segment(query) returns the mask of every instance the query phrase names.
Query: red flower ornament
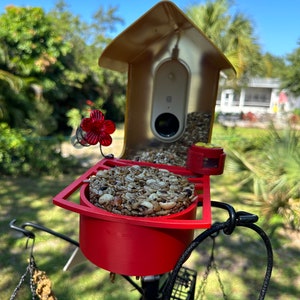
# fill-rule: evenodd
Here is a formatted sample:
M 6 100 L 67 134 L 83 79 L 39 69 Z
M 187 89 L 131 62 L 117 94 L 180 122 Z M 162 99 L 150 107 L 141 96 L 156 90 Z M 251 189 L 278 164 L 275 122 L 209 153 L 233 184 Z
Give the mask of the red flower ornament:
M 116 128 L 114 123 L 110 120 L 105 120 L 104 114 L 99 110 L 94 110 L 90 112 L 90 117 L 82 119 L 80 126 L 81 130 L 85 133 L 82 136 L 85 142 L 90 145 L 95 145 L 99 142 L 100 146 L 108 146 L 112 143 L 112 139 L 110 135 L 114 132 Z

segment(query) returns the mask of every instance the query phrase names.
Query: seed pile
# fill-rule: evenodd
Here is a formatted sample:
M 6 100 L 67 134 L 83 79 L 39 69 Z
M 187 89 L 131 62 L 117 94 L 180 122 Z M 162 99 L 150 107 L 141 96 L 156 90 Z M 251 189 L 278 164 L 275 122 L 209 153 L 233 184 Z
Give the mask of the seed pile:
M 90 177 L 89 182 L 89 186 L 90 202 L 96 206 L 111 212 L 124 215 L 135 216 L 163 216 L 179 212 L 188 207 L 194 199 L 194 185 L 190 183 L 186 177 L 174 174 L 167 170 L 150 167 L 144 167 L 136 165 L 127 167 L 116 167 L 106 170 L 101 170 L 95 175 Z
M 207 113 L 194 112 L 187 115 L 187 122 L 185 131 L 182 137 L 173 143 L 169 143 L 162 145 L 158 147 L 145 149 L 136 153 L 128 158 L 137 161 L 142 161 L 172 165 L 181 166 L 186 166 L 187 153 L 190 146 L 198 142 L 202 142 L 207 143 L 209 139 L 210 126 L 211 118 L 211 114 Z

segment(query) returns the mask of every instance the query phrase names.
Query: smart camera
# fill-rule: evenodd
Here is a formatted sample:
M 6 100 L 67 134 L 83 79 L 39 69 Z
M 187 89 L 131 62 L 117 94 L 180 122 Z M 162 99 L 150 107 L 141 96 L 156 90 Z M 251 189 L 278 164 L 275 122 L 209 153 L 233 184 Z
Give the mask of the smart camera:
M 151 120 L 151 129 L 155 137 L 160 140 L 166 142 L 173 142 L 180 138 L 185 129 L 186 119 L 186 114 L 188 99 L 190 75 L 190 72 L 186 64 L 181 60 L 172 58 L 164 61 L 157 67 L 154 77 Z

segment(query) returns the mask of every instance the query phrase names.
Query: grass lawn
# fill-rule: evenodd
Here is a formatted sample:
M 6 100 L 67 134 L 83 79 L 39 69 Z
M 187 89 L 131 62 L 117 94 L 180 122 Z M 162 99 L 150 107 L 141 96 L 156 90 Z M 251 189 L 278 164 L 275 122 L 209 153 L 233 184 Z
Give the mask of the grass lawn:
M 74 180 L 70 177 L 58 178 L 53 178 L 1 178 L 0 182 L 3 187 L 0 192 L 1 196 L 0 234 L 1 238 L 0 251 L 0 299 L 9 299 L 21 276 L 25 271 L 27 264 L 27 259 L 30 253 L 30 249 L 25 249 L 26 238 L 21 238 L 8 227 L 10 220 L 17 219 L 16 225 L 29 221 L 40 224 L 78 240 L 78 215 L 52 205 L 52 197 Z M 37 234 L 34 249 L 34 257 L 39 268 L 47 273 L 53 283 L 55 292 L 58 299 L 131 299 L 135 293 L 128 290 L 128 296 L 123 294 L 127 284 L 121 277 L 117 277 L 116 283 L 109 283 L 109 273 L 97 268 L 89 262 L 84 263 L 66 272 L 62 270 L 74 249 L 73 245 L 41 231 L 33 231 Z M 27 280 L 16 299 L 31 299 L 29 288 L 29 281 Z
M 16 225 L 29 221 L 38 223 L 78 240 L 78 215 L 52 205 L 52 197 L 74 180 L 77 174 L 73 177 L 69 176 L 58 178 L 10 178 L 0 177 L 1 188 L 0 195 L 1 202 L 0 219 L 0 299 L 9 299 L 21 276 L 25 271 L 30 249 L 25 248 L 26 238 L 22 238 L 9 228 L 8 224 L 13 219 L 17 219 Z M 75 247 L 68 243 L 41 231 L 35 231 L 36 235 L 34 250 L 34 257 L 39 268 L 47 273 L 53 284 L 53 288 L 58 299 L 62 300 L 125 299 L 139 299 L 139 295 L 121 276 L 117 276 L 114 283 L 110 282 L 109 273 L 96 267 L 87 261 L 66 272 L 62 270 Z M 243 300 L 248 299 L 257 299 L 265 270 L 266 258 L 264 247 L 259 238 L 248 229 L 238 228 L 231 236 L 227 236 L 222 233 L 217 237 L 215 255 L 225 291 L 229 299 Z M 274 269 L 266 300 L 294 300 L 299 299 L 300 291 L 300 275 L 299 268 L 300 246 L 300 233 L 293 232 L 277 229 L 271 238 L 274 252 Z M 212 199 L 232 204 L 236 210 L 244 210 L 260 215 L 260 209 L 256 204 L 242 197 L 238 190 L 234 176 L 227 176 L 226 171 L 222 176 L 212 177 L 211 184 Z M 195 251 L 188 261 L 187 266 L 198 270 L 198 286 L 201 282 L 211 247 L 211 241 L 207 240 Z M 221 288 L 218 283 L 216 273 L 212 271 L 208 279 L 205 299 L 222 299 Z M 226 139 L 234 137 L 235 131 L 227 134 L 231 131 L 218 128 L 214 131 L 215 143 L 221 145 Z M 15 299 L 31 300 L 28 280 Z M 223 213 L 216 209 L 213 215 L 214 220 L 226 220 L 227 216 Z M 246 130 L 241 131 L 250 136 L 263 133 L 257 129 L 250 131 Z M 265 221 L 260 217 L 259 224 Z M 120 255 L 123 250 L 120 244 Z

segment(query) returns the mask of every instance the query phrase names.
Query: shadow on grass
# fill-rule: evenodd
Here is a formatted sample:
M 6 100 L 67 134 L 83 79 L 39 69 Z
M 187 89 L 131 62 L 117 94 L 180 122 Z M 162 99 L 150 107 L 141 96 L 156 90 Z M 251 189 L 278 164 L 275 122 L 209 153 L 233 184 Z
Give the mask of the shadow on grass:
M 0 217 L 0 234 L 1 238 L 0 249 L 0 299 L 9 299 L 17 285 L 28 264 L 27 262 L 31 250 L 25 248 L 27 238 L 21 237 L 19 233 L 9 228 L 9 222 L 15 218 L 17 226 L 24 222 L 38 223 L 70 237 L 78 241 L 78 215 L 60 208 L 52 204 L 52 197 L 72 182 L 75 178 L 69 176 L 61 178 L 1 178 L 0 183 L 2 187 L 0 191 L 1 206 Z M 45 271 L 52 282 L 54 292 L 58 299 L 70 300 L 81 299 L 138 299 L 137 294 L 130 292 L 131 286 L 120 277 L 113 285 L 109 280 L 109 272 L 102 270 L 87 261 L 67 272 L 63 272 L 63 268 L 73 251 L 76 247 L 47 233 L 27 227 L 36 234 L 34 252 L 35 260 L 39 269 Z M 27 278 L 17 295 L 16 299 L 32 299 L 29 284 L 29 278 Z M 128 295 L 123 291 L 128 289 Z
M 13 219 L 17 219 L 17 224 L 30 221 L 43 225 L 77 240 L 78 236 L 78 215 L 52 205 L 52 197 L 73 181 L 72 176 L 62 178 L 1 178 L 0 183 L 2 187 L 0 191 L 1 206 L 0 215 L 0 234 L 1 238 L 0 249 L 0 299 L 8 299 L 17 285 L 26 268 L 29 252 L 25 248 L 26 239 L 17 237 L 15 232 L 9 230 L 9 222 Z M 46 271 L 53 284 L 54 291 L 59 299 L 70 300 L 83 299 L 105 299 L 109 300 L 118 299 L 139 299 L 139 296 L 119 275 L 113 285 L 109 280 L 109 273 L 96 267 L 87 261 L 68 272 L 62 272 L 63 267 L 75 247 L 44 232 L 37 232 L 34 254 L 38 266 L 41 270 Z M 250 229 L 239 228 L 230 237 L 220 233 L 216 240 L 215 257 L 228 299 L 235 300 L 248 300 L 257 299 L 262 283 L 266 266 L 266 252 L 261 240 Z M 300 255 L 299 235 L 279 230 L 274 233 L 272 237 L 274 256 L 274 268 L 266 299 L 270 300 L 299 299 L 300 289 L 299 259 Z M 211 251 L 211 240 L 207 239 L 195 250 L 187 263 L 194 269 L 198 270 L 198 286 L 201 282 L 203 273 Z M 245 210 L 260 215 L 257 207 L 244 204 L 240 201 L 233 186 L 230 193 L 224 191 L 225 187 L 220 184 L 214 196 L 233 205 L 238 210 Z M 222 299 L 221 290 L 216 275 L 212 274 L 209 278 L 207 288 L 207 299 Z M 31 299 L 28 281 L 20 293 L 16 299 Z M 216 211 L 213 219 L 226 220 L 227 216 Z
M 229 300 L 253 300 L 258 299 L 263 282 L 267 266 L 267 254 L 265 246 L 261 238 L 255 232 L 248 228 L 241 227 L 237 227 L 231 235 L 225 235 L 222 231 L 215 239 L 216 244 L 214 252 L 214 257 L 220 276 L 218 279 L 217 272 L 213 269 L 210 270 L 206 287 L 206 299 L 223 299 L 222 292 L 222 285 Z M 265 299 L 272 300 L 282 300 L 287 299 L 294 300 L 299 299 L 300 291 L 299 281 L 300 279 L 300 274 L 298 269 L 300 253 L 300 244 L 295 242 L 289 232 L 281 230 L 273 235 L 271 241 L 273 245 L 274 263 L 272 275 Z M 203 282 L 207 264 L 208 265 L 213 243 L 210 237 L 200 243 L 186 263 L 190 267 L 198 272 L 197 285 L 197 293 L 200 293 L 200 287 Z M 299 235 L 295 237 L 299 240 Z M 225 221 L 226 217 L 221 220 Z

